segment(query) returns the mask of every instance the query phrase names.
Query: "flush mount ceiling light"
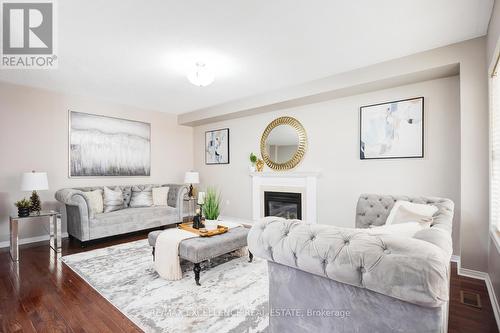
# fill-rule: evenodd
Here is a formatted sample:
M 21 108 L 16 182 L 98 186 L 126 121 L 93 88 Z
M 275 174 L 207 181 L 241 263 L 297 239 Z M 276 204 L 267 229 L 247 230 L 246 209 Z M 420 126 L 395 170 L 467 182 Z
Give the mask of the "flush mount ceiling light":
M 204 87 L 209 85 L 213 82 L 215 78 L 213 74 L 210 70 L 206 65 L 206 64 L 201 62 L 197 62 L 195 66 L 191 72 L 189 73 L 187 77 L 190 82 L 195 85 L 200 87 Z

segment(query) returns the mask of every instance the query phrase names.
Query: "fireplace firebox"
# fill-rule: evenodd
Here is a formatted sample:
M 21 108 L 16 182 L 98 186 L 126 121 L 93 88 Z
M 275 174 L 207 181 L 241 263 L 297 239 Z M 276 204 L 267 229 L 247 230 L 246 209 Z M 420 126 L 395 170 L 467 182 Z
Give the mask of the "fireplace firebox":
M 288 219 L 302 219 L 302 197 L 301 193 L 285 192 L 278 192 L 264 191 L 264 210 L 265 216 L 273 216 L 282 217 Z

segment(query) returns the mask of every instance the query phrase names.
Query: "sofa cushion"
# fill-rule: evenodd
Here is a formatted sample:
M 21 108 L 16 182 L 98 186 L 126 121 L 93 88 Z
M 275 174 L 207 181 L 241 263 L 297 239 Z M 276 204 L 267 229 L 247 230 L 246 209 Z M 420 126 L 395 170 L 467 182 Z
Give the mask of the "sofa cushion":
M 104 205 L 104 209 L 103 211 L 104 213 L 122 209 L 124 208 L 124 201 L 122 189 L 118 187 L 117 189 L 113 190 L 105 186 L 104 187 L 104 193 L 103 197 Z
M 107 213 L 96 214 L 94 218 L 90 219 L 90 238 L 93 239 L 105 237 L 163 226 L 178 223 L 179 219 L 178 211 L 174 208 L 166 206 L 158 206 L 156 207 L 128 208 Z
M 151 185 L 137 185 L 132 187 L 132 194 L 130 203 L 130 207 L 136 208 L 141 207 L 149 207 L 153 205 L 152 190 L 153 186 Z
M 89 222 L 91 226 L 128 224 L 133 223 L 142 224 L 148 220 L 161 219 L 163 218 L 177 216 L 177 209 L 167 206 L 153 206 L 151 207 L 128 208 L 107 213 L 95 214 L 94 218 Z

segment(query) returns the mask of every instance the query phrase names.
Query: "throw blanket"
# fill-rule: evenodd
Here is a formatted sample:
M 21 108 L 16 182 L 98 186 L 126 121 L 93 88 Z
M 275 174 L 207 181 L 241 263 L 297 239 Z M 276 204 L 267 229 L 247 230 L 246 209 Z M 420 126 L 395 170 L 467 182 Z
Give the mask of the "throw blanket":
M 182 279 L 182 272 L 180 264 L 179 251 L 179 245 L 182 241 L 191 238 L 198 237 L 200 236 L 191 232 L 176 228 L 171 228 L 160 233 L 156 241 L 155 248 L 155 258 L 154 265 L 155 269 L 161 277 L 167 280 L 178 280 Z M 230 229 L 241 226 L 240 224 L 223 221 L 219 221 L 219 225 L 224 225 Z

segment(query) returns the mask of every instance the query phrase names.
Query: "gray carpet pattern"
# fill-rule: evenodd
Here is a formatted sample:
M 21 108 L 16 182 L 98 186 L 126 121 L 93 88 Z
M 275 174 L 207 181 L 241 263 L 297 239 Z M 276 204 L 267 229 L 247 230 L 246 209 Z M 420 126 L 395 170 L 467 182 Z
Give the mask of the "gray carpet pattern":
M 181 262 L 184 274 L 183 279 L 178 281 L 167 281 L 159 277 L 153 266 L 151 251 L 146 239 L 82 253 L 65 256 L 61 260 L 78 274 L 90 285 L 137 325 L 146 332 L 267 332 L 268 320 L 268 288 L 267 262 L 256 257 L 252 263 L 248 263 L 248 257 L 238 257 L 234 254 L 225 255 L 203 264 L 200 281 L 203 286 L 196 286 L 191 262 Z

